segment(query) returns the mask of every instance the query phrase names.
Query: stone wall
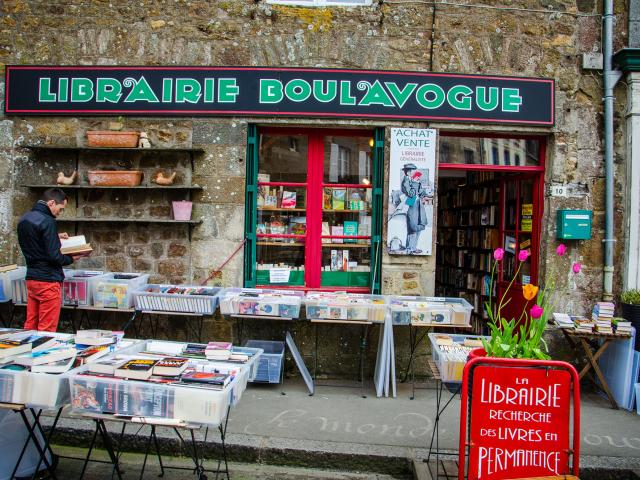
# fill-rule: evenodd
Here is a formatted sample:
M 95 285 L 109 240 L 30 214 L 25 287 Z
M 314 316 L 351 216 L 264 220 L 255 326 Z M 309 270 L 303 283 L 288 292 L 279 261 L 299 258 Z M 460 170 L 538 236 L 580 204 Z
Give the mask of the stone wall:
M 0 64 L 91 65 L 247 65 L 336 67 L 549 77 L 556 78 L 556 124 L 553 128 L 481 127 L 483 132 L 533 133 L 547 136 L 546 183 L 572 184 L 575 196 L 568 198 L 546 198 L 541 272 L 559 271 L 561 286 L 568 285 L 573 311 L 585 313 L 602 291 L 602 255 L 604 182 L 602 132 L 602 73 L 581 70 L 581 54 L 600 50 L 601 1 L 589 0 L 478 0 L 467 6 L 465 2 L 375 1 L 371 7 L 315 9 L 274 6 L 261 1 L 176 1 L 141 0 L 137 2 L 6 0 L 0 4 Z M 323 126 L 358 125 L 366 127 L 402 125 L 478 132 L 477 126 L 469 125 L 390 122 L 229 118 L 166 119 L 126 117 L 123 128 L 149 131 L 154 145 L 200 147 L 206 151 L 197 157 L 191 179 L 204 189 L 194 194 L 194 217 L 203 221 L 189 234 L 187 227 L 171 228 L 155 225 L 106 226 L 90 230 L 89 237 L 97 246 L 96 255 L 79 266 L 117 270 L 143 270 L 153 274 L 153 281 L 196 281 L 207 278 L 237 248 L 243 237 L 244 178 L 247 123 Z M 35 193 L 20 186 L 26 182 L 50 178 L 59 168 L 71 168 L 71 159 L 36 161 L 25 144 L 83 144 L 85 130 L 107 127 L 107 118 L 1 117 L 0 122 L 0 263 L 19 260 L 14 233 L 16 220 L 36 198 Z M 432 294 L 435 257 L 411 258 L 385 257 L 383 261 L 383 288 L 385 293 Z M 594 239 L 570 245 L 568 255 L 559 262 L 555 257 L 555 210 L 559 208 L 585 208 L 595 210 Z M 108 204 L 133 217 L 140 210 L 166 216 L 170 198 L 115 195 L 89 199 L 91 211 L 99 213 Z M 322 355 L 326 371 L 341 371 L 340 363 L 355 357 L 341 355 L 340 345 L 354 341 L 356 333 L 342 330 L 325 338 Z M 616 88 L 616 191 L 623 192 L 624 172 L 621 168 L 624 146 L 619 126 L 625 88 Z M 140 164 L 148 175 L 160 168 L 176 169 L 187 179 L 185 159 L 139 158 Z M 210 284 L 239 285 L 243 276 L 241 251 Z M 616 2 L 614 51 L 626 44 L 628 22 L 624 2 Z M 304 355 L 311 354 L 312 330 L 303 328 L 299 334 Z M 219 320 L 208 324 L 210 335 L 229 333 L 230 325 Z M 585 267 L 577 279 L 565 274 L 571 261 L 580 261 Z M 400 337 L 398 358 L 405 358 L 404 337 Z M 102 160 L 87 159 L 87 166 L 98 166 Z M 619 193 L 616 199 L 617 214 L 623 209 Z M 4 86 L 0 81 L 0 104 L 4 98 Z M 616 231 L 620 239 L 621 226 L 617 220 Z M 617 245 L 616 262 L 622 258 Z M 281 334 L 271 328 L 273 338 Z M 168 335 L 174 328 L 167 323 Z

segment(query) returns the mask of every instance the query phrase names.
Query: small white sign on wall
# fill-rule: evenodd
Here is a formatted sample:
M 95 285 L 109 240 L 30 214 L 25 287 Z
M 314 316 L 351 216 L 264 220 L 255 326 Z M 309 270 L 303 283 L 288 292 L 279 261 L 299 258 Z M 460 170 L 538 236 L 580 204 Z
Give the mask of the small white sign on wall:
M 436 129 L 391 128 L 391 139 L 389 183 L 387 241 L 387 253 L 399 255 L 432 255 L 433 211 L 435 187 L 435 155 Z
M 270 278 L 270 283 L 288 283 L 290 278 L 290 268 L 273 268 L 269 270 Z

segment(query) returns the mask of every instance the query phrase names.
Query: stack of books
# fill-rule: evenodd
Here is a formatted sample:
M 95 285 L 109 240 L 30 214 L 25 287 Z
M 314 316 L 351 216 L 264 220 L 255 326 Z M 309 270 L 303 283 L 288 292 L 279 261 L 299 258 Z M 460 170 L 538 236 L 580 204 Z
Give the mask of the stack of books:
M 232 344 L 228 342 L 209 342 L 205 349 L 205 355 L 207 359 L 212 361 L 219 360 L 228 360 L 231 354 Z
M 623 336 L 630 336 L 632 333 L 632 326 L 630 321 L 627 321 L 623 318 L 614 318 L 612 319 L 612 323 L 615 327 L 615 334 Z
M 598 302 L 594 307 L 592 313 L 592 318 L 594 321 L 596 326 L 595 331 L 604 334 L 612 334 L 613 332 L 611 321 L 614 315 L 615 304 L 611 302 Z
M 589 319 L 581 317 L 574 318 L 575 330 L 576 332 L 585 333 L 592 333 L 595 326 L 595 322 Z
M 574 329 L 575 327 L 574 321 L 572 319 L 568 314 L 564 313 L 560 313 L 554 312 L 553 317 L 556 324 L 559 328 L 566 329 Z

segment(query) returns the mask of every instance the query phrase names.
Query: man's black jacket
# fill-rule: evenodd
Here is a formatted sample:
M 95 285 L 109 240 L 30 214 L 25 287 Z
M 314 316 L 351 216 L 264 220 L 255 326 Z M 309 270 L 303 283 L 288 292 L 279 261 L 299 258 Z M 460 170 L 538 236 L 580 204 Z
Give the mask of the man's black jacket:
M 58 234 L 56 221 L 48 206 L 43 202 L 38 202 L 33 209 L 22 216 L 17 226 L 18 239 L 21 249 L 26 261 L 27 269 L 26 279 L 50 282 L 62 282 L 64 278 L 62 267 L 73 263 L 73 258 L 60 252 L 61 244 Z

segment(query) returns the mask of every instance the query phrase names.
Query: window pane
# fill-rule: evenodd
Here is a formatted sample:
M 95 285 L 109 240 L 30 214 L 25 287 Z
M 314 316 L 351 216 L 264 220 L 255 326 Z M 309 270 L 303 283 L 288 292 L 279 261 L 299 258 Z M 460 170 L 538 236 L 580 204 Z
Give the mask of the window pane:
M 537 166 L 539 162 L 539 140 L 534 140 L 495 138 L 461 137 L 443 135 L 440 140 L 440 163 L 514 166 Z
M 372 147 L 370 146 L 371 138 L 367 137 L 350 137 L 328 136 L 324 139 L 324 183 L 355 184 L 368 184 L 371 180 Z
M 308 142 L 307 136 L 301 135 L 280 135 L 260 134 L 259 155 L 259 181 L 274 182 L 293 182 L 306 183 L 307 179 L 307 164 Z

